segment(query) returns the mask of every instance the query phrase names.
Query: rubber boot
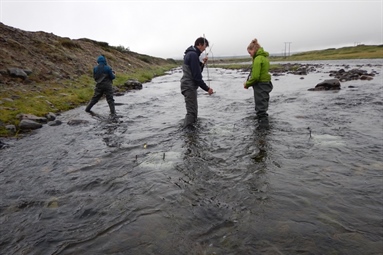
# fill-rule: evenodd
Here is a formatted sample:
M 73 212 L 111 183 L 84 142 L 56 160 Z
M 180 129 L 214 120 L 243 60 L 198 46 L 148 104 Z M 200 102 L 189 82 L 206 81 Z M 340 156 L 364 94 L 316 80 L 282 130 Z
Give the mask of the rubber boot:
M 110 103 L 112 104 L 109 104 L 110 111 L 110 115 L 111 115 L 115 116 L 116 114 L 115 107 L 114 103 Z
M 95 103 L 91 102 L 87 105 L 87 106 L 85 110 L 85 111 L 89 113 L 90 111 L 91 113 L 91 108 L 93 107 Z
M 263 117 L 259 119 L 258 120 L 258 129 L 261 130 L 265 130 L 269 129 L 269 121 L 267 117 Z

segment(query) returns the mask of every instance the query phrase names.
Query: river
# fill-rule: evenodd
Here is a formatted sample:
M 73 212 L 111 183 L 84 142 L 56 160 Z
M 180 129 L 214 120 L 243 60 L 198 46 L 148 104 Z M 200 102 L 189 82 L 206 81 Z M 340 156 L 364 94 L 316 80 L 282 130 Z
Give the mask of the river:
M 273 77 L 274 89 L 271 93 L 269 112 L 270 126 L 269 131 L 257 131 L 252 90 L 242 89 L 248 73 L 211 67 L 204 71 L 204 77 L 216 92 L 211 96 L 199 89 L 199 118 L 197 130 L 193 133 L 182 131 L 185 108 L 179 85 L 182 70 L 176 69 L 145 84 L 142 89 L 115 98 L 119 121 L 108 120 L 108 107 L 104 99 L 93 107 L 95 115 L 86 114 L 83 106 L 64 113 L 58 117 L 64 123 L 59 126 L 45 126 L 22 139 L 10 141 L 7 148 L 0 150 L 0 254 L 140 254 L 172 255 L 196 254 L 383 254 L 383 146 L 382 59 L 306 62 L 320 65 L 316 71 L 303 76 L 289 74 Z M 342 82 L 340 91 L 307 91 L 329 77 L 329 71 L 342 69 L 345 65 L 379 73 L 371 81 L 359 80 Z M 74 119 L 86 120 L 84 124 L 68 126 L 67 122 Z

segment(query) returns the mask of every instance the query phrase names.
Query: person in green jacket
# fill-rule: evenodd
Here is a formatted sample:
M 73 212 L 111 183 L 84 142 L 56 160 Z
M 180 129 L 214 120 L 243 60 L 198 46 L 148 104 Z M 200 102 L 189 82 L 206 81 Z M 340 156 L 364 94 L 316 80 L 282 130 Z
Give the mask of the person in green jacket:
M 252 68 L 249 75 L 247 80 L 244 84 L 244 88 L 247 89 L 250 87 L 253 87 L 255 105 L 255 109 L 258 120 L 259 128 L 269 128 L 268 113 L 267 113 L 269 104 L 270 94 L 273 88 L 273 85 L 271 81 L 271 76 L 269 73 L 269 61 L 268 59 L 269 53 L 265 51 L 259 44 L 257 39 L 253 39 L 247 48 L 248 53 L 249 53 L 253 60 L 252 63 Z

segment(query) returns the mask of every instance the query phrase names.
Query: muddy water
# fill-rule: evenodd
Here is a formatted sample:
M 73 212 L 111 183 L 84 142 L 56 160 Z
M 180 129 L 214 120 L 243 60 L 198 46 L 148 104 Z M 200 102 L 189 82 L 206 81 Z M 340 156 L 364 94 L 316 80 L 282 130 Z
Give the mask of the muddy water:
M 382 60 L 316 62 L 318 70 L 305 76 L 289 75 L 273 77 L 274 90 L 271 94 L 270 110 L 270 130 L 266 132 L 257 130 L 251 89 L 244 91 L 242 84 L 248 73 L 216 68 L 209 68 L 209 83 L 216 93 L 211 96 L 199 90 L 199 123 L 196 133 L 185 133 L 181 128 L 185 112 L 183 98 L 179 90 L 180 69 L 144 85 L 144 89 L 116 98 L 119 121 L 108 120 L 108 108 L 104 100 L 94 107 L 95 115 L 86 114 L 83 107 L 64 113 L 60 118 L 65 124 L 55 127 L 45 126 L 30 136 L 10 143 L 9 147 L 0 151 L 0 254 L 263 254 L 383 254 L 383 202 L 382 123 L 383 111 Z M 343 81 L 341 91 L 306 91 L 330 76 L 327 71 L 343 69 L 345 65 L 379 73 L 372 81 Z M 87 120 L 83 124 L 74 126 L 66 124 L 73 119 Z

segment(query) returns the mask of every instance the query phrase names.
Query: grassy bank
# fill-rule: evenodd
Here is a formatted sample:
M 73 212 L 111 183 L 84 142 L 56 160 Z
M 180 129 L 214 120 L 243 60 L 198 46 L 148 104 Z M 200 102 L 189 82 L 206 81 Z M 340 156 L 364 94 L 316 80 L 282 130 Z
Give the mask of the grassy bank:
M 0 92 L 2 96 L 2 103 L 0 109 L 0 123 L 18 125 L 20 120 L 17 117 L 18 114 L 27 113 L 39 116 L 44 116 L 49 112 L 57 113 L 69 110 L 85 104 L 89 101 L 93 94 L 95 84 L 90 72 L 90 75 L 83 75 L 74 80 L 62 80 L 57 83 L 48 82 L 29 84 L 18 84 L 13 86 L 1 87 Z M 117 73 L 113 85 L 120 89 L 124 83 L 130 79 L 136 79 L 142 83 L 150 81 L 154 77 L 162 75 L 166 72 L 177 66 L 177 64 L 168 64 L 166 65 L 156 66 L 149 68 L 143 68 L 137 69 L 131 72 L 123 73 Z M 13 135 L 0 124 L 0 136 L 6 136 Z
M 269 58 L 271 62 L 287 62 L 291 61 L 320 60 L 330 60 L 353 59 L 372 59 L 383 58 L 383 45 L 360 45 L 352 47 L 345 47 L 336 49 L 334 48 L 304 52 L 291 55 L 287 57 L 271 57 Z M 220 59 L 212 64 L 218 67 L 230 69 L 240 69 L 247 68 L 251 65 L 247 64 L 238 64 L 242 62 L 247 62 L 252 61 L 250 57 L 246 58 Z M 280 68 L 280 65 L 272 64 L 270 68 Z

